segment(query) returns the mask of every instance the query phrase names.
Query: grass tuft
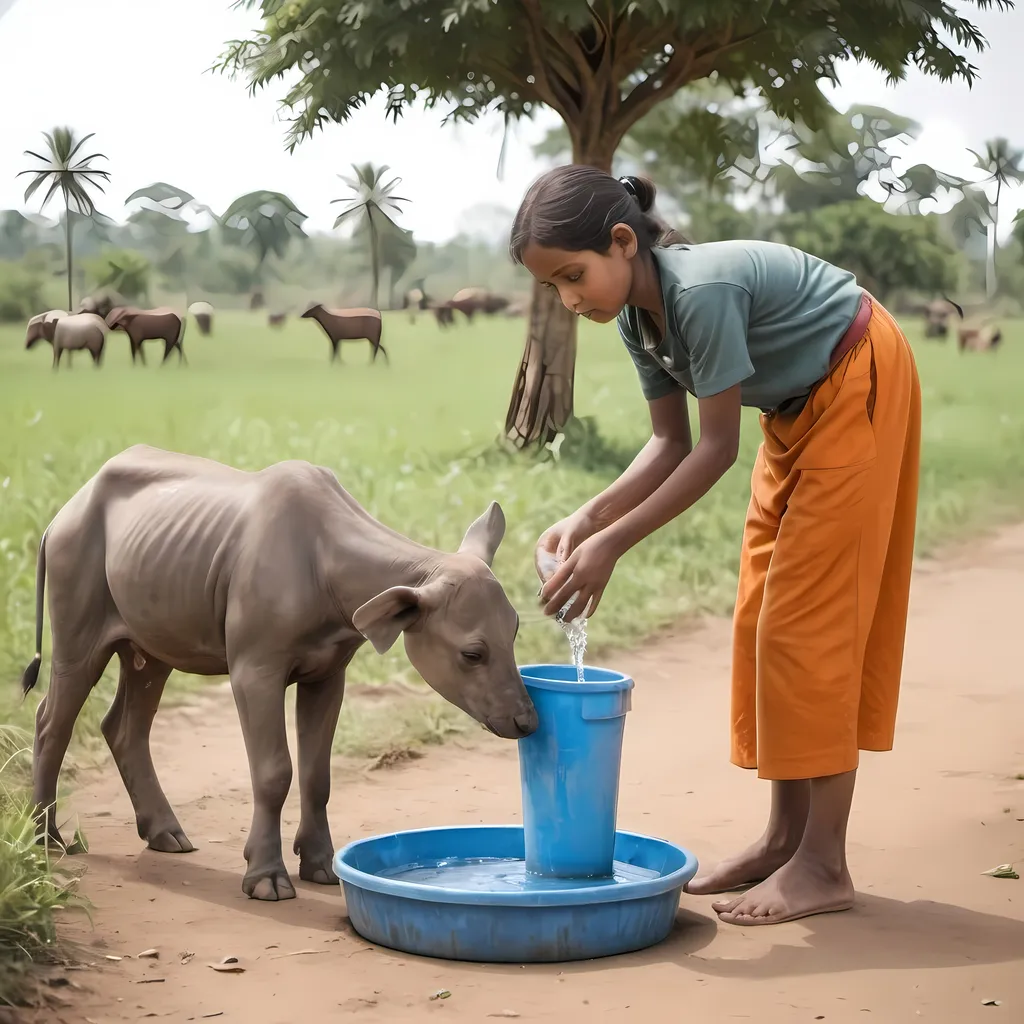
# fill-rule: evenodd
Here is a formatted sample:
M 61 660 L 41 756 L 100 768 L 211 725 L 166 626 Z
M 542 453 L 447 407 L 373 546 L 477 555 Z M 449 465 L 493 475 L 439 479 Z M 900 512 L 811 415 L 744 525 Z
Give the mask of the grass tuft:
M 66 872 L 64 858 L 36 842 L 38 831 L 32 815 L 30 794 L 26 785 L 30 761 L 26 735 L 11 726 L 1 726 L 0 731 L 0 1005 L 16 1005 L 22 1002 L 31 989 L 29 965 L 60 957 L 56 926 L 61 911 L 86 905 L 76 893 L 76 876 Z

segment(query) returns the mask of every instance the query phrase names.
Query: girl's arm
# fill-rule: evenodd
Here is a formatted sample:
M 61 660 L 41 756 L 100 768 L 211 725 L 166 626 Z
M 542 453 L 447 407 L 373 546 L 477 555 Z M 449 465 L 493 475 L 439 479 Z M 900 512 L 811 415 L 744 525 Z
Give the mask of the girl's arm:
M 582 541 L 552 574 L 540 591 L 545 614 L 554 615 L 578 592 L 578 596 L 566 612 L 566 618 L 571 620 L 589 607 L 589 615 L 596 611 L 615 565 L 620 556 L 639 541 L 670 521 L 702 497 L 735 461 L 739 447 L 741 405 L 739 384 L 723 392 L 698 401 L 701 436 L 696 445 L 659 486 L 608 526 Z M 650 467 L 645 474 L 636 474 L 644 487 L 655 475 Z M 605 494 L 612 492 L 633 471 L 631 467 Z
M 741 418 L 740 385 L 735 385 L 725 391 L 698 401 L 700 437 L 690 453 L 653 492 L 647 492 L 645 498 L 619 517 L 603 531 L 618 557 L 646 537 L 681 514 L 706 493 L 734 463 L 738 454 Z
M 685 390 L 679 388 L 671 394 L 648 402 L 652 431 L 651 437 L 625 471 L 607 488 L 589 501 L 579 510 L 592 524 L 595 532 L 615 523 L 657 491 L 690 453 L 693 447 Z

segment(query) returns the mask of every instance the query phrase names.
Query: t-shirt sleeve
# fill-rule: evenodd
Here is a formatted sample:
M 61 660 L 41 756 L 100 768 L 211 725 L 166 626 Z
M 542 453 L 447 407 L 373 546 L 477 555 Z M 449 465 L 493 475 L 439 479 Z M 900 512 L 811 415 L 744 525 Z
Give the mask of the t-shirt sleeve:
M 751 299 L 747 290 L 737 285 L 726 283 L 708 283 L 693 286 L 679 293 L 676 300 L 676 320 L 686 349 L 695 395 L 698 399 L 722 393 L 755 373 L 748 350 L 748 328 Z
M 653 355 L 646 351 L 641 341 L 635 334 L 626 317 L 620 316 L 617 321 L 619 333 L 633 361 L 640 383 L 642 393 L 647 401 L 653 401 L 679 390 L 681 386 L 660 364 Z

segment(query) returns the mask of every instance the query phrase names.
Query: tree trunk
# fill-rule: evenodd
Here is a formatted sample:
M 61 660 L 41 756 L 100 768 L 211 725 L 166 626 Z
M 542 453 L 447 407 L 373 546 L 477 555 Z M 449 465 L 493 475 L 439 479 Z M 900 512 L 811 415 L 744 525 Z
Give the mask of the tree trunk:
M 987 229 L 986 248 L 986 295 L 989 302 L 994 298 L 997 288 L 997 281 L 995 261 L 996 255 L 999 205 L 1002 181 L 997 181 L 995 200 L 992 207 L 990 222 Z
M 73 279 L 72 274 L 73 270 L 72 255 L 72 226 L 68 198 L 65 194 L 66 209 L 65 217 L 66 255 L 66 261 L 68 292 L 68 313 L 74 313 L 73 300 Z
M 573 415 L 574 375 L 577 344 L 577 317 L 563 306 L 556 290 L 533 282 L 526 343 L 506 417 L 506 435 L 519 448 L 549 443 L 563 430 Z M 573 162 L 597 167 L 610 173 L 613 153 L 609 151 L 599 156 L 587 157 L 574 150 Z
M 367 213 L 370 239 L 371 261 L 371 299 L 370 304 L 371 308 L 378 308 L 379 276 L 380 276 L 378 236 L 372 213 L 372 207 L 367 206 Z

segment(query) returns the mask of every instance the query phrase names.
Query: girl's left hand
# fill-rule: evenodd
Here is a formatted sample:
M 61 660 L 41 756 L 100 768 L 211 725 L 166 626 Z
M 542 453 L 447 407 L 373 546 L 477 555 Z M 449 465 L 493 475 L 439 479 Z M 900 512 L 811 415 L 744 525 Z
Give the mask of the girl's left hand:
M 599 532 L 580 543 L 559 566 L 542 588 L 540 596 L 544 604 L 544 615 L 554 616 L 578 590 L 579 595 L 565 614 L 565 620 L 570 621 L 587 611 L 589 617 L 595 613 L 619 557 L 619 552 L 604 532 Z

